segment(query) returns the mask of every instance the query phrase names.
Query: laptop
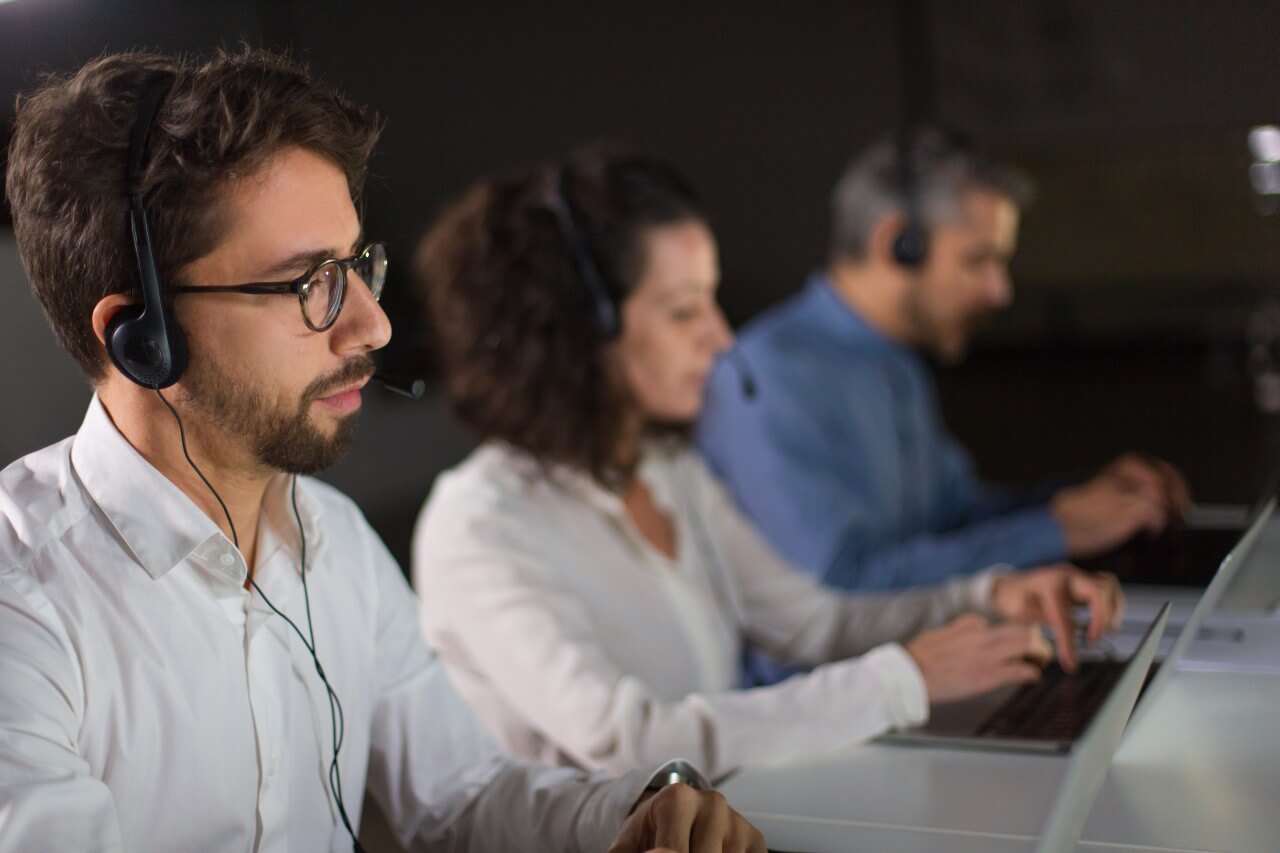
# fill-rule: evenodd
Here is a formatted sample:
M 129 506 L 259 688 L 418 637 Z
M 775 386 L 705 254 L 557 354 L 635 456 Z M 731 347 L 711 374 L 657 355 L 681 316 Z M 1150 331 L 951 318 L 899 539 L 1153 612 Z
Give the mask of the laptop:
M 1247 506 L 1223 505 L 1196 505 L 1191 508 L 1185 523 L 1155 537 L 1140 535 L 1114 550 L 1100 556 L 1074 561 L 1084 570 L 1097 572 L 1104 571 L 1113 573 L 1125 586 L 1134 584 L 1203 588 L 1209 584 L 1222 561 L 1240 539 L 1248 524 L 1250 512 Z
M 1075 673 L 1067 674 L 1055 663 L 1048 665 L 1039 683 L 1008 687 L 972 699 L 935 705 L 927 725 L 887 734 L 881 738 L 883 742 L 1042 752 L 1068 753 L 1089 728 L 1113 690 L 1139 658 L 1136 650 L 1127 661 L 1109 660 L 1096 648 L 1082 648 L 1080 665 Z M 1269 499 L 1234 549 L 1222 560 L 1212 581 L 1205 589 L 1162 663 L 1153 668 L 1138 711 L 1153 703 L 1192 640 L 1196 638 L 1206 615 L 1212 611 L 1275 513 L 1276 497 Z M 1138 649 L 1145 648 L 1155 622 L 1167 619 L 1167 604 L 1152 620 Z
M 1167 622 L 1170 604 L 1165 603 L 1107 698 L 1076 745 L 1041 833 L 1036 853 L 1067 853 L 1075 850 L 1088 817 L 1151 667 L 1159 640 Z

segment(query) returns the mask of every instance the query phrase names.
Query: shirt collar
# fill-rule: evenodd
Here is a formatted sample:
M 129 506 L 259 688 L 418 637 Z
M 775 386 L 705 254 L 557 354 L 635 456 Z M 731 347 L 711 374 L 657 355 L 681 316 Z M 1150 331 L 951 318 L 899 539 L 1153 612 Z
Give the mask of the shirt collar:
M 552 476 L 587 503 L 614 518 L 623 518 L 626 514 L 626 508 L 621 495 L 604 487 L 587 472 L 564 465 L 556 465 Z M 668 454 L 658 441 L 646 440 L 641 443 L 635 472 L 637 478 L 647 486 L 656 503 L 668 512 L 674 511 L 674 501 L 664 471 L 664 463 Z
M 202 567 L 242 584 L 248 571 L 243 559 L 226 560 L 225 555 L 236 556 L 235 547 L 218 526 L 180 488 L 149 463 L 119 432 L 95 393 L 71 447 L 71 464 L 80 482 L 140 564 L 152 578 L 158 579 L 191 556 Z M 265 494 L 260 540 L 273 552 L 282 546 L 296 547 L 296 526 L 289 497 L 290 476 L 281 474 L 272 479 Z M 323 537 L 315 502 L 302 482 L 298 489 L 298 505 L 309 550 L 318 549 Z M 261 557 L 271 556 L 262 549 Z
M 830 276 L 826 271 L 814 271 L 807 280 L 802 298 L 804 309 L 812 322 L 851 348 L 866 348 L 909 352 L 910 348 L 886 336 L 867 322 L 852 306 L 837 293 Z

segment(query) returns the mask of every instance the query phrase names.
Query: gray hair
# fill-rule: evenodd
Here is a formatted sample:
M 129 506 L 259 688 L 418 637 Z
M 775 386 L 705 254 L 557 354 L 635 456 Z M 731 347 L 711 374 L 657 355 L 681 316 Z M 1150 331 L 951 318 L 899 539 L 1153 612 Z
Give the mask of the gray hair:
M 930 228 L 954 218 L 963 192 L 974 189 L 993 191 L 1010 198 L 1018 207 L 1025 207 L 1032 197 L 1032 186 L 1028 178 L 1011 166 L 999 162 L 955 137 L 934 129 L 923 129 L 912 134 L 905 148 L 912 165 L 911 180 L 915 198 L 915 212 L 924 227 Z M 901 146 L 895 137 L 886 137 L 869 146 L 851 162 L 835 185 L 831 198 L 832 224 L 829 252 L 833 259 L 862 259 L 866 256 L 871 233 L 878 221 L 888 213 L 907 213 L 907 207 L 900 164 Z

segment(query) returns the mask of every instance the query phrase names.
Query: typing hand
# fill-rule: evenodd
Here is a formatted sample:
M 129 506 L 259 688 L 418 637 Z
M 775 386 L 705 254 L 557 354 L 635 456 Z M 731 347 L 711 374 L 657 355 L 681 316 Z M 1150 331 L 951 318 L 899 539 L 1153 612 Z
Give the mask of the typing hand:
M 1142 454 L 1125 453 L 1099 471 L 1098 478 L 1109 479 L 1132 491 L 1141 491 L 1159 495 L 1164 503 L 1171 523 L 1182 520 L 1190 508 L 1191 500 L 1189 487 L 1181 472 L 1167 461 Z
M 639 853 L 643 851 L 668 850 L 679 853 L 766 853 L 763 835 L 728 805 L 723 795 L 715 791 L 700 792 L 684 784 L 673 784 L 665 787 L 641 802 L 622 826 L 608 853 Z
M 1119 625 L 1124 605 L 1123 595 L 1116 577 L 1108 573 L 1090 574 L 1066 563 L 997 578 L 991 592 L 991 608 L 1006 621 L 1028 624 L 1043 623 L 1048 625 L 1053 636 L 1060 665 L 1068 672 L 1075 670 L 1077 663 L 1075 642 L 1076 626 L 1072 609 L 1077 605 L 1088 605 L 1090 617 L 1087 635 L 1090 642 L 1097 642 L 1105 631 L 1110 631 Z
M 1062 528 L 1068 552 L 1073 557 L 1089 557 L 1112 550 L 1140 533 L 1155 535 L 1180 522 L 1190 505 L 1190 494 L 1183 476 L 1169 463 L 1135 454 L 1124 454 L 1085 483 L 1060 490 L 1050 501 L 1050 511 Z
M 921 672 L 931 704 L 976 696 L 1006 685 L 1036 681 L 1040 675 L 1040 668 L 1051 658 L 1052 650 L 1036 626 L 1019 624 L 992 625 L 979 614 L 966 614 L 940 628 L 922 633 L 905 647 Z

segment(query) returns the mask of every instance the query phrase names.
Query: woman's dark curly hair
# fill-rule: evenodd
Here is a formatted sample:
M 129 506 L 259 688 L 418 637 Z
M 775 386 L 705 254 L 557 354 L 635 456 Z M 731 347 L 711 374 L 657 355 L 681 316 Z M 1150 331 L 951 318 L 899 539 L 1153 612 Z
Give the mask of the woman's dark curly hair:
M 542 462 L 566 464 L 586 471 L 604 485 L 616 487 L 628 473 L 618 453 L 632 400 L 613 378 L 606 359 L 607 342 L 598 324 L 592 292 L 580 272 L 554 210 L 557 191 L 566 202 L 607 293 L 618 308 L 645 274 L 647 229 L 705 218 L 688 183 L 668 166 L 634 155 L 595 148 L 576 153 L 563 164 L 546 164 L 503 177 L 483 179 L 446 210 L 422 240 L 416 259 L 419 286 L 443 356 L 452 405 L 457 416 L 483 438 L 497 438 L 524 450 Z

